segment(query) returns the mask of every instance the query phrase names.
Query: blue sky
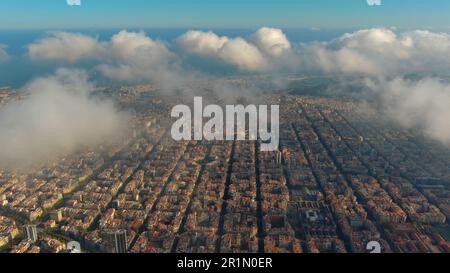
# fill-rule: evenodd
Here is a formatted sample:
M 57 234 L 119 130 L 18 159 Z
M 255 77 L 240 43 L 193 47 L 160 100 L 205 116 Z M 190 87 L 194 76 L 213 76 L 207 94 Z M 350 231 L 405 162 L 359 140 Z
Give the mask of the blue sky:
M 217 0 L 82 0 L 82 5 L 78 7 L 67 6 L 66 0 L 0 0 L 0 29 L 104 28 L 138 27 L 147 28 L 155 27 L 182 28 L 253 28 L 261 26 L 273 26 L 287 28 L 359 28 L 380 26 L 406 28 L 450 29 L 450 0 L 382 0 L 382 6 L 370 7 L 365 0 L 225 0 L 221 1 Z

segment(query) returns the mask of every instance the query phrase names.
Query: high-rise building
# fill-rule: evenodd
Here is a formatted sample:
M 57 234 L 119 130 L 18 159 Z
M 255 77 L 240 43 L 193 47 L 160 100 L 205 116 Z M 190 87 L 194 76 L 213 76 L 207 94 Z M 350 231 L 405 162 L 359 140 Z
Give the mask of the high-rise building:
M 120 231 L 116 231 L 114 235 L 115 251 L 115 253 L 127 253 L 127 239 L 126 230 L 122 230 Z
M 282 164 L 282 153 L 280 151 L 276 151 L 275 156 L 276 156 L 275 163 L 278 165 Z
M 105 250 L 110 253 L 127 253 L 127 245 L 128 247 L 126 230 L 119 230 L 115 231 L 108 231 L 104 233 L 103 234 L 103 238 L 105 241 Z
M 27 238 L 28 239 L 32 241 L 34 244 L 38 239 L 37 230 L 35 225 L 25 225 L 23 229 L 24 229 L 23 231 Z

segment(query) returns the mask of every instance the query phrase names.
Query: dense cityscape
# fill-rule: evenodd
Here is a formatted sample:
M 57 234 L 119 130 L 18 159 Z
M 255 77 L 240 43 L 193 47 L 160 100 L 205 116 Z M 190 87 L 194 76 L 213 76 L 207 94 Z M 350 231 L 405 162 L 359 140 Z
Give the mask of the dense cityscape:
M 70 252 L 69 242 L 80 242 L 82 252 L 137 253 L 366 253 L 368 242 L 378 242 L 383 253 L 435 253 L 450 252 L 450 227 L 447 220 L 450 216 L 450 149 L 411 130 L 404 130 L 378 118 L 378 114 L 352 100 L 303 96 L 281 92 L 261 96 L 260 100 L 270 105 L 280 104 L 280 143 L 278 151 L 263 152 L 259 148 L 261 141 L 174 141 L 170 135 L 170 108 L 184 99 L 160 94 L 152 85 L 132 85 L 98 91 L 113 97 L 123 109 L 133 111 L 133 124 L 116 145 L 86 149 L 25 170 L 0 170 L 0 252 L 19 253 L 53 253 Z M 0 108 L 24 98 L 20 93 L 4 87 L 0 92 Z M 242 104 L 252 102 L 243 97 Z

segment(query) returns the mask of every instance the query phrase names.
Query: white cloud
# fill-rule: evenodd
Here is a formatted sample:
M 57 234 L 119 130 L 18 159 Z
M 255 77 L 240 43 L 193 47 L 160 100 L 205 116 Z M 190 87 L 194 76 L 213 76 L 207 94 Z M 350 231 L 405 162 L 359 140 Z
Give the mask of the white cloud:
M 267 64 L 265 59 L 257 47 L 249 43 L 243 39 L 238 37 L 230 40 L 226 43 L 225 43 L 223 47 L 218 50 L 218 56 L 225 62 L 236 65 L 241 69 L 246 70 L 259 71 L 267 69 Z
M 377 78 L 380 83 L 372 88 L 382 90 L 383 103 L 394 120 L 407 127 L 422 127 L 427 134 L 441 141 L 450 143 L 450 127 L 448 123 L 450 112 L 447 108 L 450 101 L 450 86 L 435 79 L 426 79 L 414 82 L 401 79 L 406 75 L 415 74 L 422 76 L 438 75 L 448 75 L 450 68 L 450 34 L 419 30 L 402 33 L 396 33 L 393 29 L 379 28 L 361 30 L 346 34 L 332 41 L 307 43 L 296 45 L 292 44 L 280 29 L 262 28 L 248 38 L 219 36 L 212 32 L 188 31 L 177 39 L 178 46 L 185 52 L 233 66 L 244 71 L 264 72 L 269 71 L 276 72 L 283 71 L 299 73 L 304 72 L 321 72 L 329 75 L 364 76 L 372 79 Z M 101 42 L 86 35 L 55 32 L 29 46 L 29 57 L 56 60 L 76 61 L 83 59 L 96 59 L 98 63 L 97 68 L 103 75 L 112 79 L 125 80 L 151 80 L 163 88 L 174 90 L 182 88 L 184 91 L 198 79 L 204 80 L 205 75 L 197 76 L 194 72 L 183 69 L 182 59 L 162 42 L 152 39 L 141 32 L 133 32 L 121 31 L 112 37 L 110 41 Z M 393 81 L 385 80 L 397 78 Z
M 278 57 L 291 49 L 291 44 L 286 36 L 281 29 L 263 27 L 258 30 L 253 36 L 253 41 L 256 46 L 263 52 L 268 55 L 274 57 Z
M 267 63 L 262 54 L 257 47 L 240 37 L 234 38 L 229 38 L 224 36 L 220 37 L 212 32 L 189 31 L 177 39 L 178 43 L 186 52 L 196 54 L 202 56 L 215 58 L 227 64 L 236 66 L 242 70 L 261 71 L 267 69 Z
M 392 120 L 404 127 L 421 129 L 426 135 L 443 143 L 450 144 L 450 109 L 449 105 L 450 101 L 450 84 L 435 78 L 426 78 L 416 81 L 398 78 L 388 81 L 382 81 L 378 83 L 369 85 L 374 90 L 381 93 L 382 104 L 385 109 L 384 113 Z
M 127 61 L 132 60 L 136 62 L 142 60 L 146 62 L 156 63 L 160 63 L 166 61 L 170 54 L 169 50 L 168 50 L 164 44 L 158 41 L 154 41 L 149 37 L 146 36 L 144 32 L 134 32 L 120 31 L 119 33 L 113 36 L 109 44 L 109 48 L 112 55 L 122 60 Z
M 329 42 L 304 44 L 298 49 L 298 53 L 304 62 L 304 68 L 309 69 L 313 68 L 330 73 L 343 73 L 359 75 L 380 76 L 388 76 L 393 77 L 399 75 L 415 73 L 422 73 L 426 74 L 439 73 L 450 68 L 450 35 L 443 33 L 434 33 L 427 31 L 415 31 L 403 33 L 398 35 L 390 29 L 378 28 L 357 31 L 353 33 L 346 34 L 336 40 Z
M 61 61 L 67 61 L 74 62 L 81 59 L 96 58 L 100 58 L 104 50 L 104 46 L 96 39 L 86 35 L 76 33 L 60 32 L 51 32 L 45 37 L 29 45 L 28 50 L 29 56 L 33 59 L 43 59 Z
M 175 57 L 162 42 L 153 40 L 142 32 L 130 32 L 123 30 L 113 36 L 110 41 L 105 42 L 101 42 L 87 35 L 62 32 L 54 32 L 28 46 L 29 51 L 29 56 L 33 59 L 43 59 L 76 62 L 82 60 L 95 60 L 100 63 L 97 68 L 104 76 L 118 80 L 150 80 L 155 78 L 157 73 L 159 75 L 169 68 Z
M 283 32 L 279 29 L 265 27 L 260 29 L 247 40 L 241 37 L 232 38 L 224 36 L 219 36 L 212 32 L 192 31 L 187 32 L 177 39 L 178 43 L 184 51 L 194 54 L 219 60 L 227 64 L 233 65 L 242 70 L 255 71 L 264 71 L 272 69 L 273 64 L 276 63 L 275 59 L 280 57 L 291 49 L 291 44 Z
M 105 60 L 105 63 L 98 66 L 98 68 L 103 75 L 114 79 L 125 80 L 131 80 L 154 79 L 156 74 L 169 69 L 171 64 L 175 57 L 162 42 L 153 40 L 142 32 L 132 32 L 122 31 L 113 36 L 107 47 L 107 54 L 109 58 Z
M 391 29 L 383 28 L 365 29 L 346 34 L 334 40 L 326 42 L 316 42 L 293 45 L 280 29 L 263 27 L 247 38 L 219 36 L 212 32 L 188 31 L 177 39 L 178 46 L 185 52 L 234 66 L 243 71 L 263 72 L 267 71 L 306 72 L 310 71 L 337 74 L 362 75 L 376 77 L 392 77 L 408 74 L 443 74 L 450 69 L 450 35 L 445 33 L 435 33 L 428 31 L 412 31 L 398 34 Z M 162 73 L 169 74 L 183 66 L 182 59 L 176 52 L 170 51 L 167 45 L 160 41 L 151 39 L 142 32 L 133 32 L 121 31 L 112 37 L 110 41 L 100 42 L 96 39 L 85 35 L 60 32 L 54 32 L 28 46 L 30 58 L 75 61 L 83 59 L 94 59 L 99 63 L 98 68 L 103 75 L 120 80 L 154 79 Z M 176 71 L 179 74 L 184 72 Z
M 111 143 L 127 129 L 128 117 L 125 113 L 118 111 L 110 100 L 100 100 L 90 97 L 95 86 L 88 81 L 87 75 L 84 71 L 60 69 L 54 75 L 38 78 L 29 83 L 24 89 L 29 95 L 22 101 L 9 104 L 0 110 L 0 166 L 12 166 L 17 167 L 34 163 L 41 163 L 54 157 L 71 153 L 83 147 L 95 148 L 99 144 L 103 145 Z
M 197 31 L 191 31 L 193 30 L 187 32 L 181 36 L 177 40 L 178 42 L 187 52 L 194 53 L 201 55 L 208 55 L 212 56 L 216 55 L 220 48 L 222 48 L 229 40 L 229 38 L 224 36 L 220 37 L 211 31 L 207 32 Z

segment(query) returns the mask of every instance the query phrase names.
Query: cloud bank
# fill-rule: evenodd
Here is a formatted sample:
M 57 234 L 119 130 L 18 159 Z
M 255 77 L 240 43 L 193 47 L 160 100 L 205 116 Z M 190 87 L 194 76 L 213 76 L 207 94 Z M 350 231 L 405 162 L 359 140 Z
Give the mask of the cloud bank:
M 446 144 L 450 144 L 450 84 L 434 78 L 425 78 L 417 81 L 398 78 L 393 80 L 380 82 L 371 86 L 374 90 L 381 93 L 381 97 L 386 116 L 400 125 L 406 128 L 412 128 L 419 129 L 427 136 Z
M 291 45 L 284 33 L 279 29 L 265 27 L 260 29 L 248 39 L 241 37 L 232 38 L 224 36 L 219 36 L 212 32 L 193 31 L 189 31 L 177 39 L 178 44 L 185 52 L 209 58 L 214 58 L 226 64 L 233 65 L 241 70 L 261 72 L 271 70 L 273 65 L 272 58 L 278 58 L 291 49 Z
M 87 59 L 91 58 L 96 59 L 101 58 L 105 47 L 96 39 L 86 35 L 76 33 L 60 32 L 51 32 L 45 37 L 29 45 L 28 46 L 28 53 L 30 58 L 38 60 L 66 61 L 73 62 L 83 59 Z
M 93 60 L 98 62 L 96 69 L 104 76 L 113 79 L 127 81 L 157 79 L 161 74 L 175 70 L 171 65 L 174 60 L 174 56 L 162 42 L 153 40 L 142 32 L 129 32 L 124 30 L 114 35 L 109 42 L 101 42 L 94 38 L 84 34 L 61 32 L 50 32 L 43 38 L 33 43 L 28 46 L 28 54 L 31 59 L 75 62 L 85 60 Z
M 304 44 L 299 48 L 299 54 L 306 69 L 314 69 L 321 72 L 384 77 L 392 77 L 410 74 L 441 74 L 450 68 L 450 35 L 443 33 L 435 33 L 428 31 L 412 31 L 398 35 L 390 29 L 376 28 L 357 31 L 346 34 L 331 42 Z
M 95 87 L 88 81 L 87 73 L 81 71 L 60 69 L 54 75 L 38 78 L 30 82 L 24 89 L 29 95 L 22 101 L 13 103 L 0 109 L 0 166 L 5 167 L 11 166 L 15 167 L 44 162 L 58 156 L 73 152 L 85 147 L 94 148 L 100 144 L 104 145 L 115 141 L 127 128 L 128 115 L 117 110 L 112 101 L 94 99 L 91 94 Z
M 338 74 L 343 75 L 377 77 L 394 77 L 414 74 L 425 75 L 435 75 L 445 74 L 450 68 L 450 35 L 445 33 L 437 33 L 421 30 L 412 31 L 398 34 L 391 29 L 381 28 L 365 29 L 345 34 L 334 40 L 326 42 L 315 42 L 292 45 L 284 33 L 279 29 L 265 27 L 260 29 L 246 39 L 242 37 L 231 38 L 217 35 L 212 32 L 190 31 L 178 38 L 177 42 L 185 52 L 208 58 L 213 58 L 226 64 L 234 65 L 242 70 L 256 72 L 277 72 Z
M 98 70 L 107 77 L 122 80 L 129 80 L 155 78 L 160 74 L 174 71 L 182 66 L 183 54 L 190 54 L 235 67 L 241 71 L 260 72 L 283 72 L 302 73 L 310 72 L 319 73 L 330 73 L 379 77 L 392 77 L 409 74 L 442 74 L 450 69 L 450 34 L 438 33 L 422 30 L 411 31 L 398 34 L 391 29 L 383 28 L 366 29 L 345 34 L 333 41 L 292 44 L 281 29 L 263 27 L 248 37 L 234 37 L 220 36 L 212 32 L 190 30 L 176 39 L 180 52 L 174 51 L 165 43 L 148 37 L 145 33 L 122 31 L 113 36 L 110 41 L 102 42 L 95 38 L 86 35 L 62 32 L 53 32 L 28 46 L 29 56 L 33 59 L 43 59 L 75 62 L 81 60 L 94 59 L 99 62 Z
M 186 52 L 196 54 L 203 57 L 214 58 L 226 64 L 233 65 L 242 70 L 261 71 L 265 70 L 268 65 L 262 54 L 257 47 L 240 37 L 234 38 L 229 38 L 224 36 L 220 37 L 211 32 L 193 31 L 189 31 L 177 39 L 178 43 Z
M 291 49 L 291 43 L 281 29 L 262 27 L 253 35 L 252 39 L 255 44 L 261 51 L 270 56 L 275 57 L 279 57 Z
M 153 40 L 142 32 L 132 32 L 122 31 L 112 37 L 111 41 L 105 46 L 105 54 L 108 58 L 105 63 L 98 66 L 99 71 L 105 76 L 110 78 L 123 80 L 155 79 L 163 73 L 167 71 L 171 71 L 171 63 L 174 59 L 172 54 L 162 42 Z
M 383 103 L 389 106 L 387 110 L 395 121 L 406 127 L 421 127 L 429 136 L 444 142 L 449 142 L 449 129 L 446 121 L 450 119 L 447 107 L 450 103 L 448 85 L 438 79 L 448 75 L 450 68 L 450 34 L 419 30 L 398 33 L 392 29 L 380 28 L 365 29 L 345 34 L 331 41 L 294 44 L 287 37 L 281 29 L 263 27 L 247 37 L 234 37 L 220 36 L 215 33 L 195 30 L 188 31 L 176 39 L 176 46 L 152 39 L 142 32 L 134 32 L 122 31 L 112 37 L 110 41 L 101 42 L 94 38 L 80 34 L 54 32 L 29 46 L 29 57 L 36 59 L 63 60 L 72 62 L 96 59 L 96 68 L 103 76 L 117 80 L 149 80 L 169 89 L 186 88 L 197 79 L 205 79 L 208 72 L 194 66 L 187 69 L 185 65 L 186 57 L 191 55 L 220 67 L 224 65 L 234 68 L 237 72 L 272 73 L 320 74 L 330 76 L 359 78 L 379 83 L 368 87 L 381 96 Z M 406 78 L 415 78 L 420 80 L 406 80 Z

